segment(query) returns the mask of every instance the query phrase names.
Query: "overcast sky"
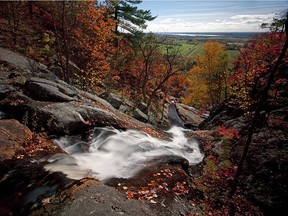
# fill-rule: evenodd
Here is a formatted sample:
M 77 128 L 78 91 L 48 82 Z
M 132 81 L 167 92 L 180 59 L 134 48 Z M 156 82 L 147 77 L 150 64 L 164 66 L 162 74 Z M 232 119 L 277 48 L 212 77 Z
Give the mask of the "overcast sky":
M 288 9 L 288 0 L 276 0 L 272 1 L 262 0 L 261 1 L 257 0 L 241 1 L 237 0 L 204 0 L 200 1 L 194 0 L 143 0 L 139 8 L 151 10 L 152 15 L 159 15 L 154 21 L 148 22 L 148 26 L 147 31 L 158 32 L 253 32 L 264 31 L 260 29 L 261 23 L 270 21 L 281 12 Z

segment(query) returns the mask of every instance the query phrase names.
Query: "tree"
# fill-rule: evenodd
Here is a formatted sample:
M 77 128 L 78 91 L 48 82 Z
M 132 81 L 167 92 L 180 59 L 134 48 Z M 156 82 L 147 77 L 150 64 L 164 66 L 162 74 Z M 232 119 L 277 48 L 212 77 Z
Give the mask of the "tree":
M 173 76 L 169 78 L 167 82 L 167 87 L 170 89 L 167 89 L 167 93 L 168 93 L 176 98 L 181 98 L 183 95 L 185 91 L 187 84 L 188 80 L 187 79 L 186 73 L 180 73 L 177 75 Z
M 113 19 L 108 16 L 107 10 L 104 6 L 96 7 L 94 1 L 83 1 L 82 4 L 82 8 L 77 17 L 78 23 L 77 27 L 74 28 L 72 32 L 74 40 L 74 45 L 73 56 L 76 62 L 83 70 L 80 76 L 81 81 L 85 83 L 85 85 L 90 86 L 94 85 L 100 81 L 104 81 L 109 78 L 110 70 L 110 63 L 109 61 L 111 56 L 114 52 L 114 48 L 112 43 L 114 35 L 113 32 L 113 28 L 115 23 Z
M 119 81 L 122 81 L 118 84 L 126 95 L 131 95 L 132 99 L 137 100 L 136 103 L 142 101 L 148 105 L 148 109 L 157 107 L 154 105 L 159 104 L 159 100 L 165 100 L 165 96 L 168 92 L 171 94 L 178 95 L 182 94 L 185 87 L 185 78 L 182 72 L 185 72 L 191 68 L 193 64 L 181 55 L 181 51 L 179 46 L 174 46 L 167 42 L 167 38 L 158 37 L 154 34 L 143 34 L 134 35 L 129 41 L 126 37 L 121 39 L 117 48 L 118 57 L 113 59 L 113 72 L 114 76 L 118 75 Z
M 139 80 L 139 84 L 142 95 L 144 102 L 147 102 L 148 99 L 147 92 L 150 81 L 154 78 L 154 76 L 156 73 L 156 68 L 160 65 L 158 64 L 156 62 L 158 58 L 158 62 L 159 64 L 160 58 L 161 60 L 160 44 L 157 37 L 153 34 L 147 34 L 146 36 L 135 42 L 137 46 L 135 55 L 138 56 L 141 60 L 138 65 L 139 69 L 139 76 L 138 74 Z
M 194 105 L 207 106 L 207 105 L 214 106 L 218 104 L 227 97 L 227 90 L 226 79 L 228 70 L 228 56 L 225 50 L 223 45 L 218 42 L 214 41 L 209 41 L 204 44 L 204 55 L 198 57 L 198 62 L 197 66 L 193 68 L 190 72 L 190 76 L 189 78 L 190 82 L 188 86 L 187 92 L 187 96 L 185 100 L 187 102 Z M 200 84 L 195 85 L 195 81 Z
M 152 103 L 153 99 L 155 99 L 157 91 L 158 91 L 166 87 L 167 88 L 168 81 L 177 75 L 178 75 L 182 72 L 186 72 L 188 63 L 181 53 L 180 47 L 175 48 L 175 47 L 169 45 L 164 47 L 164 52 L 162 55 L 162 68 L 159 68 L 158 72 L 159 73 L 155 74 L 155 77 L 153 81 L 153 89 L 149 97 L 148 104 L 148 108 L 151 103 Z M 156 63 L 160 64 L 157 60 Z
M 24 13 L 24 8 L 25 2 L 19 1 L 12 1 L 10 2 L 2 2 L 1 4 L 3 15 L 7 15 L 6 16 L 8 19 L 8 24 L 9 32 L 11 33 L 11 37 L 13 42 L 13 45 L 16 46 L 17 42 L 17 37 L 19 28 L 21 25 L 21 19 Z
M 138 81 L 141 91 L 143 100 L 147 103 L 148 109 L 149 109 L 153 102 L 153 101 L 158 99 L 158 93 L 165 91 L 168 87 L 167 84 L 170 78 L 190 69 L 187 65 L 189 65 L 185 58 L 181 54 L 180 47 L 171 45 L 167 43 L 166 38 L 160 38 L 153 34 L 147 34 L 146 36 L 135 42 L 138 48 L 136 51 L 135 55 L 138 56 Z
M 208 106 L 209 104 L 209 98 L 207 86 L 205 81 L 206 80 L 202 78 L 201 72 L 202 72 L 201 68 L 198 67 L 200 66 L 195 66 L 189 73 L 187 79 L 187 87 L 185 96 L 183 101 L 185 104 L 189 104 L 199 108 Z
M 72 53 L 73 51 L 72 46 L 74 38 L 73 31 L 77 25 L 77 17 L 81 10 L 82 10 L 83 2 L 63 1 L 57 1 L 55 2 L 47 2 L 48 6 L 47 10 L 50 10 L 47 16 L 48 20 L 51 20 L 51 24 L 53 25 L 53 30 L 55 34 L 57 47 L 56 46 L 57 54 L 57 59 L 63 71 L 63 79 L 67 82 L 71 84 L 73 79 L 73 75 L 71 68 L 69 67 L 70 61 L 72 58 Z
M 282 17 L 276 18 L 274 17 L 272 22 L 270 23 L 263 23 L 261 24 L 261 28 L 266 28 L 270 30 L 270 32 L 284 32 L 285 28 L 285 25 L 287 17 L 286 16 L 284 12 L 284 15 Z
M 235 63 L 234 74 L 228 79 L 232 85 L 232 92 L 234 96 L 234 103 L 248 112 L 255 108 L 255 103 L 257 102 L 260 91 L 266 83 L 268 72 L 271 66 L 277 59 L 285 42 L 286 37 L 284 33 L 274 33 L 261 34 L 255 37 L 246 44 L 243 50 L 241 50 L 240 54 Z M 276 82 L 272 86 L 267 95 L 271 97 L 279 96 L 287 91 L 287 83 L 288 79 L 286 69 L 288 59 L 287 54 L 283 57 L 283 61 L 277 70 L 275 76 Z
M 95 83 L 96 80 L 104 79 L 109 69 L 109 58 L 107 53 L 113 52 L 112 44 L 111 42 L 114 35 L 112 30 L 114 26 L 114 20 L 109 17 L 107 10 L 104 6 L 99 7 L 95 1 L 58 1 L 54 2 L 37 2 L 37 6 L 46 9 L 43 13 L 43 20 L 42 25 L 49 29 L 53 32 L 56 39 L 55 44 L 57 58 L 57 62 L 63 70 L 63 78 L 66 82 L 71 83 L 75 81 L 76 75 L 81 79 L 81 83 L 90 86 Z M 71 61 L 75 62 L 83 71 L 73 70 Z
M 140 9 L 136 6 L 142 2 L 142 0 L 106 0 L 106 4 L 110 7 L 110 12 L 112 16 L 115 20 L 115 32 L 118 33 L 120 27 L 125 30 L 133 34 L 139 30 L 143 30 L 147 27 L 145 23 L 149 21 L 155 20 L 156 16 L 152 16 L 150 10 L 146 10 Z

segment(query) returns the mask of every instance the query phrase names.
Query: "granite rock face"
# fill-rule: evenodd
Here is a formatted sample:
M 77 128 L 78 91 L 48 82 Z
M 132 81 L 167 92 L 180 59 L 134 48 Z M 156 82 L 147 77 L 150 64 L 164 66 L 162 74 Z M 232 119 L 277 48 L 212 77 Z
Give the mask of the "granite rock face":
M 114 95 L 110 97 L 112 104 L 95 95 L 80 90 L 75 87 L 68 84 L 61 80 L 50 71 L 43 65 L 33 61 L 21 55 L 6 49 L 0 48 L 1 53 L 0 60 L 10 67 L 0 74 L 0 111 L 24 123 L 27 122 L 29 128 L 37 131 L 44 130 L 51 134 L 74 134 L 81 133 L 90 129 L 96 126 L 112 126 L 118 128 L 145 128 L 150 126 L 124 114 L 113 107 L 115 105 L 118 109 L 121 104 L 121 100 Z

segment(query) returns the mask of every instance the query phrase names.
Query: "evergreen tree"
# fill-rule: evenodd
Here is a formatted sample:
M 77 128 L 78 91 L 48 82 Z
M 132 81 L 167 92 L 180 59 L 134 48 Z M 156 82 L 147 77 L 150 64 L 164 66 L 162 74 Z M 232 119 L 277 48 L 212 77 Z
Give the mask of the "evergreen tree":
M 157 16 L 152 16 L 150 10 L 146 10 L 140 9 L 136 6 L 142 2 L 142 0 L 106 0 L 106 4 L 110 7 L 111 11 L 111 14 L 116 21 L 115 30 L 116 33 L 120 32 L 119 31 L 119 27 L 133 34 L 146 28 L 147 27 L 146 22 L 154 20 Z

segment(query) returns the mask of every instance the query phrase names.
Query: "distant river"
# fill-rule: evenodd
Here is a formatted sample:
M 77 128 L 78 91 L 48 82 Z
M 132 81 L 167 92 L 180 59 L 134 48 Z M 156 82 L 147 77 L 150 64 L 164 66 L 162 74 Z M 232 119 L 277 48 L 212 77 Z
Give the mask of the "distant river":
M 184 36 L 199 37 L 217 37 L 222 36 L 224 35 L 209 34 L 192 33 L 173 33 L 173 35 Z
M 202 39 L 213 38 L 232 38 L 245 39 L 253 37 L 256 34 L 261 34 L 261 32 L 164 32 L 162 33 L 157 33 L 160 35 L 166 35 L 184 37 L 190 37 L 198 39 L 204 38 Z

